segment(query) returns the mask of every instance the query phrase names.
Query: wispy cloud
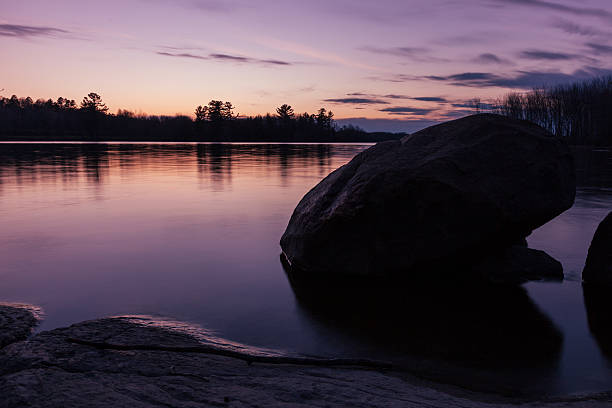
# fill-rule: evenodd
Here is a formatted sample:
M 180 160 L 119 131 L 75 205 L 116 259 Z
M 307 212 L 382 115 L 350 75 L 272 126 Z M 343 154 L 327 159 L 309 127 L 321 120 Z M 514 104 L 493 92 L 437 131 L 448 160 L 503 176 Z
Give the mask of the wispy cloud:
M 581 7 L 572 5 L 562 4 L 562 3 L 544 0 L 490 0 L 495 3 L 503 5 L 517 5 L 544 9 L 581 16 L 590 16 L 610 19 L 612 18 L 612 14 L 609 10 L 598 8 Z
M 188 0 L 188 4 L 197 9 L 208 11 L 219 12 L 227 12 L 231 11 L 235 9 L 239 6 L 236 2 L 225 0 Z
M 572 54 L 558 52 L 554 52 L 542 50 L 533 49 L 531 50 L 526 50 L 519 53 L 519 56 L 524 59 L 537 60 L 570 60 L 574 59 L 579 58 L 579 56 Z
M 0 24 L 0 36 L 7 37 L 25 38 L 34 37 L 55 37 L 69 34 L 70 32 L 66 30 L 52 27 L 40 26 L 34 26 L 10 24 Z
M 294 65 L 290 62 L 272 59 L 261 59 L 249 57 L 234 55 L 219 53 L 212 53 L 205 55 L 201 55 L 192 53 L 180 52 L 157 51 L 156 54 L 169 57 L 185 58 L 203 60 L 212 60 L 237 63 L 248 63 L 264 65 L 285 66 Z M 167 47 L 168 48 L 177 50 L 177 48 Z
M 491 53 L 482 53 L 475 58 L 474 61 L 475 62 L 482 64 L 506 64 L 510 61 L 504 60 L 506 59 L 501 58 L 495 54 Z
M 227 0 L 140 0 L 148 5 L 152 3 L 163 5 L 179 6 L 184 8 L 206 12 L 221 13 L 226 13 L 231 12 L 243 6 L 243 5 L 235 1 Z
M 409 115 L 424 116 L 436 110 L 436 109 L 419 108 L 417 107 L 398 106 L 396 107 L 390 107 L 378 110 L 378 111 L 389 113 L 395 115 Z
M 324 102 L 334 103 L 341 104 L 388 104 L 389 102 L 380 99 L 368 98 L 362 98 L 350 97 L 348 98 L 334 98 L 324 99 Z
M 156 54 L 164 56 L 174 57 L 189 58 L 203 60 L 208 60 L 208 58 L 203 56 L 191 54 L 189 53 L 172 53 L 160 51 L 159 50 Z
M 388 48 L 372 46 L 364 46 L 359 48 L 359 50 L 371 53 L 395 56 L 415 61 L 428 62 L 444 62 L 448 60 L 441 58 L 430 55 L 431 50 L 423 47 L 388 47 Z
M 593 78 L 599 76 L 612 75 L 612 69 L 605 69 L 594 67 L 585 67 L 568 74 L 557 71 L 519 71 L 513 74 L 505 76 L 491 73 L 481 72 L 468 72 L 445 76 L 426 76 L 422 78 L 434 81 L 445 82 L 455 86 L 478 87 L 500 87 L 509 88 L 530 89 L 545 86 L 550 86 Z
M 552 26 L 561 30 L 569 34 L 589 37 L 600 36 L 608 34 L 591 26 L 586 26 L 580 25 L 568 20 L 558 19 L 553 22 Z
M 440 97 L 414 97 L 409 99 L 420 101 L 431 102 L 435 102 L 444 103 L 448 102 L 446 98 Z
M 354 96 L 372 98 L 380 99 L 401 100 L 411 100 L 428 102 L 432 102 L 445 103 L 449 101 L 446 98 L 437 96 L 426 96 L 412 97 L 407 95 L 397 94 L 377 94 L 358 92 L 347 93 L 347 96 Z M 383 100 L 384 104 L 389 102 L 386 102 Z
M 612 46 L 606 44 L 592 43 L 587 43 L 586 45 L 590 48 L 593 53 L 600 55 L 612 55 Z

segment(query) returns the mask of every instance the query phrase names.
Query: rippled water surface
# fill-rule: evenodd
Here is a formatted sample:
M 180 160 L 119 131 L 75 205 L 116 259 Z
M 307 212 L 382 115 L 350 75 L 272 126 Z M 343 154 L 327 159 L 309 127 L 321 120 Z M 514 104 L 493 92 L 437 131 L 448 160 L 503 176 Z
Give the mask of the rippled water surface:
M 306 354 L 361 356 L 398 361 L 427 375 L 472 386 L 505 390 L 510 393 L 527 392 L 554 394 L 612 389 L 611 336 L 597 322 L 612 314 L 612 305 L 596 293 L 584 292 L 579 278 L 594 229 L 612 207 L 612 154 L 608 151 L 577 150 L 579 188 L 575 207 L 531 234 L 529 246 L 543 249 L 563 263 L 566 279 L 564 283 L 531 283 L 520 289 L 483 291 L 476 288 L 415 290 L 411 288 L 355 293 L 352 298 L 315 292 L 288 278 L 279 260 L 279 239 L 298 200 L 323 177 L 369 146 L 346 144 L 158 144 L 0 143 L 0 301 L 26 302 L 42 306 L 46 315 L 41 331 L 107 315 L 132 314 L 158 315 L 193 323 L 236 342 Z

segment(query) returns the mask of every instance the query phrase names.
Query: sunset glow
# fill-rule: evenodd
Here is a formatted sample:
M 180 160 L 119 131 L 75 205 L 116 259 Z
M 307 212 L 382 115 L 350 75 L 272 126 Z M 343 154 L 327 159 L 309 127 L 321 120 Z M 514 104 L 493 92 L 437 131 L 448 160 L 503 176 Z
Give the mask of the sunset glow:
M 332 109 L 340 123 L 356 123 L 370 130 L 413 130 L 435 121 L 466 115 L 466 101 L 477 96 L 485 102 L 513 90 L 522 90 L 612 73 L 611 8 L 609 0 L 586 0 L 579 3 L 567 0 L 484 0 L 396 1 L 358 2 L 345 0 L 300 2 L 291 0 L 282 2 L 270 1 L 150 0 L 87 2 L 72 0 L 52 1 L 28 0 L 3 3 L 0 19 L 0 45 L 4 62 L 0 66 L 0 94 L 49 98 L 66 97 L 79 100 L 91 90 L 99 93 L 114 113 L 118 108 L 153 114 L 192 114 L 195 107 L 212 99 L 231 100 L 241 115 L 266 114 L 284 102 L 292 105 L 297 112 L 312 112 L 322 106 Z

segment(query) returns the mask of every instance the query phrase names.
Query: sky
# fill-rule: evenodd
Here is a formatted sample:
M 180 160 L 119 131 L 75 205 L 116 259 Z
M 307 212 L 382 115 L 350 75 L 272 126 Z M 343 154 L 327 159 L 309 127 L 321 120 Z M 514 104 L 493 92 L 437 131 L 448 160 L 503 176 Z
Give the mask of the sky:
M 111 0 L 101 1 L 65 0 L 0 0 L 0 96 L 30 96 L 34 99 L 65 97 L 79 101 L 89 92 L 98 92 L 113 112 L 121 108 L 139 113 L 193 116 L 194 107 L 215 99 L 233 102 L 239 115 L 271 114 L 283 102 L 292 105 L 296 112 L 313 112 L 322 107 L 332 110 L 340 124 L 352 123 L 369 130 L 410 131 L 471 113 L 466 102 L 475 97 L 487 102 L 511 92 L 612 74 L 612 0 L 384 0 L 370 1 L 348 0 L 225 0 Z

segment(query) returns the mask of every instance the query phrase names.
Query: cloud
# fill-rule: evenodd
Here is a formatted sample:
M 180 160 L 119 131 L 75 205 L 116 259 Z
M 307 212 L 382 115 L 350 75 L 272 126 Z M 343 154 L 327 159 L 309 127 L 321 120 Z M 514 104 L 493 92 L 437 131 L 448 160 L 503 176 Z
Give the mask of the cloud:
M 216 54 L 214 53 L 209 55 L 209 58 L 214 59 L 227 61 L 240 62 L 248 62 L 252 59 L 246 57 L 229 55 L 227 54 Z
M 474 59 L 474 63 L 475 62 L 483 64 L 503 64 L 508 62 L 509 61 L 503 59 L 492 53 L 483 53 L 478 56 Z
M 397 94 L 375 94 L 359 92 L 346 93 L 347 96 L 356 97 L 361 97 L 368 98 L 366 100 L 377 100 L 381 103 L 388 104 L 389 102 L 383 99 L 400 100 L 412 100 L 428 102 L 433 102 L 444 103 L 449 102 L 445 98 L 437 96 L 430 96 L 412 97 L 407 95 Z
M 189 53 L 172 53 L 159 51 L 155 53 L 163 56 L 175 57 L 188 58 L 204 60 L 208 60 L 208 58 L 203 56 L 191 54 Z
M 431 51 L 429 49 L 421 47 L 394 47 L 386 48 L 371 46 L 366 46 L 359 48 L 359 50 L 375 54 L 390 55 L 409 59 L 422 62 L 445 62 L 448 60 L 428 55 Z
M 423 116 L 435 111 L 435 109 L 431 109 L 411 107 L 390 107 L 388 108 L 381 109 L 378 111 L 389 113 L 395 115 L 412 115 Z
M 405 95 L 392 94 L 388 94 L 386 95 L 382 95 L 382 97 L 392 99 L 411 99 L 410 97 Z
M 570 34 L 591 37 L 595 36 L 606 35 L 607 34 L 592 27 L 582 26 L 570 21 L 560 19 L 555 21 L 552 25 L 553 27 L 558 28 L 565 32 Z
M 612 16 L 612 12 L 599 8 L 595 8 L 579 7 L 562 4 L 556 2 L 543 0 L 492 0 L 496 3 L 506 5 L 517 5 L 538 8 L 582 16 L 590 16 L 610 19 Z
M 290 62 L 272 59 L 262 59 L 218 53 L 213 53 L 206 55 L 202 55 L 183 52 L 177 52 L 157 51 L 156 54 L 169 57 L 186 58 L 202 60 L 212 60 L 239 63 L 249 63 L 265 65 L 272 65 L 283 66 L 294 65 Z M 179 50 L 179 48 L 171 47 L 164 47 L 168 49 Z
M 504 76 L 491 73 L 471 72 L 457 74 L 446 76 L 427 76 L 422 78 L 434 81 L 446 82 L 456 86 L 477 87 L 500 87 L 509 88 L 530 89 L 545 86 L 551 86 L 594 78 L 594 77 L 612 75 L 612 69 L 605 69 L 594 67 L 585 67 L 568 74 L 557 71 L 520 71 L 516 72 L 512 75 Z
M 285 65 L 283 66 L 293 65 L 292 63 L 285 61 L 270 59 L 262 59 L 257 61 L 263 64 L 276 65 Z
M 9 24 L 0 24 L 0 36 L 7 37 L 25 38 L 32 37 L 56 37 L 56 36 L 69 34 L 70 32 L 62 29 L 42 26 L 32 26 Z
M 387 104 L 389 103 L 381 99 L 367 98 L 356 98 L 335 98 L 325 99 L 324 102 L 336 103 L 341 104 Z
M 537 60 L 571 60 L 577 58 L 576 55 L 564 53 L 541 50 L 531 49 L 533 50 L 527 50 L 520 52 L 519 56 L 524 59 Z
M 226 0 L 220 1 L 222 0 L 141 0 L 141 2 L 149 4 L 152 3 L 156 3 L 162 5 L 168 4 L 172 6 L 178 6 L 193 10 L 198 10 L 206 12 L 225 13 L 231 12 L 243 6 L 235 1 Z
M 191 0 L 188 4 L 195 8 L 206 11 L 219 12 L 228 12 L 234 10 L 237 6 L 236 2 L 231 2 L 226 0 L 222 1 L 218 0 Z
M 420 101 L 431 102 L 437 102 L 444 103 L 448 100 L 442 97 L 414 97 L 409 99 Z
M 606 44 L 590 43 L 585 44 L 596 54 L 612 54 L 612 47 Z

